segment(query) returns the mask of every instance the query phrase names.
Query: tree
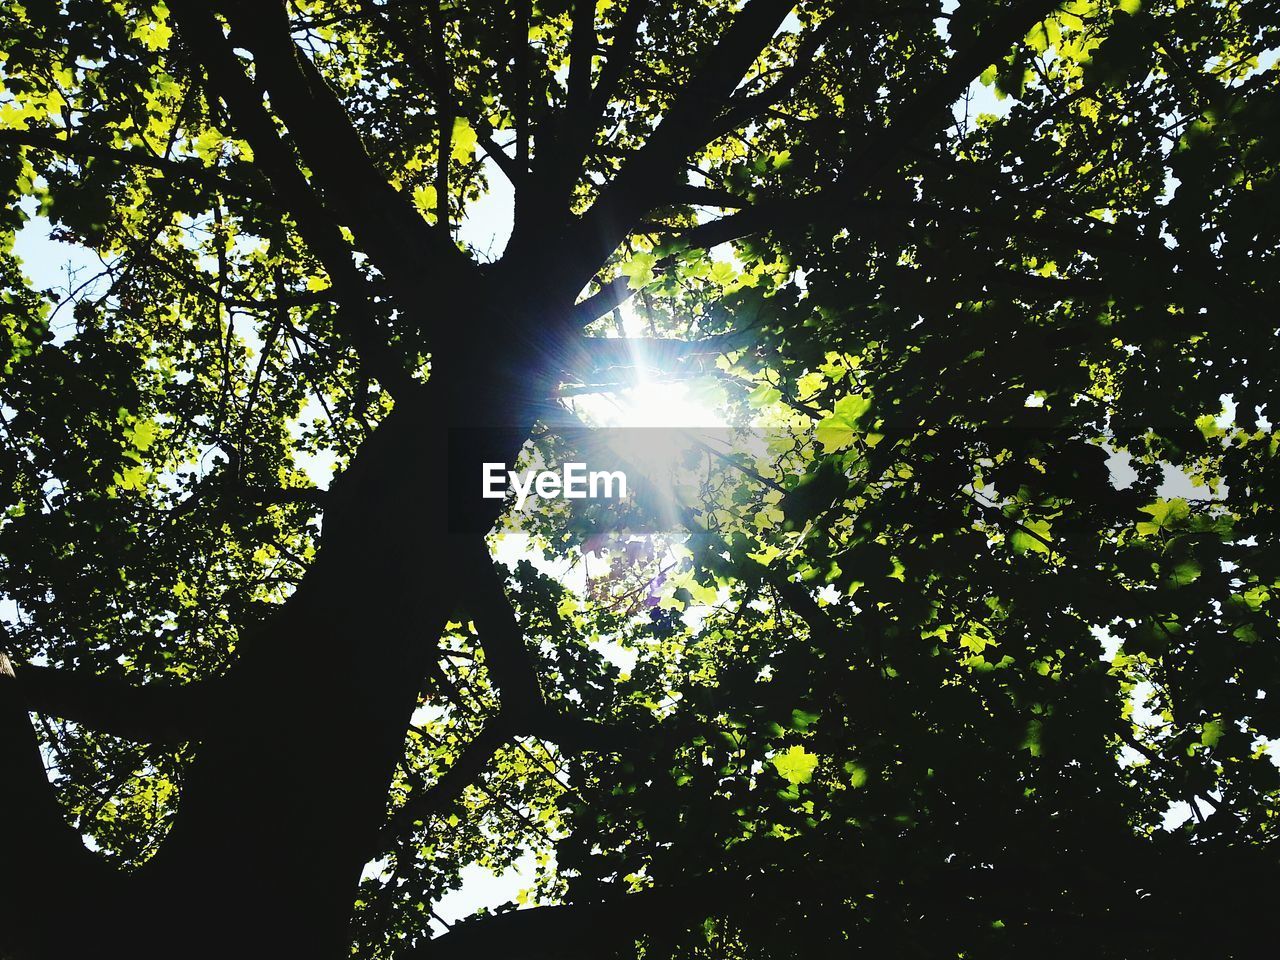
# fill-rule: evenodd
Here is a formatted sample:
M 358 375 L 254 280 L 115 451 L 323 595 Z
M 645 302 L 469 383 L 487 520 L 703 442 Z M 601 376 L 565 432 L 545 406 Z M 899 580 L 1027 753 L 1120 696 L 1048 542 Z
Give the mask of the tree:
M 1280 12 L 1271 0 L 900 3 L 624 0 L 27 1 L 2 4 L 3 347 L 0 553 L 6 600 L 0 684 L 5 955 L 292 956 L 451 957 L 949 955 L 1245 956 L 1270 904 L 1279 777 L 1266 746 L 1278 734 L 1275 381 L 1280 98 L 1274 61 Z M 563 397 L 627 381 L 637 358 L 717 390 L 720 404 L 789 438 L 765 464 L 733 456 L 714 495 L 681 513 L 688 533 L 655 549 L 681 561 L 660 575 L 642 549 L 601 543 L 616 576 L 579 595 L 532 563 L 496 565 L 484 533 L 504 523 L 501 502 L 456 494 L 488 463 L 565 435 Z M 528 909 L 476 917 L 431 941 L 431 906 L 473 861 L 501 869 L 524 856 L 538 864 Z M 61 240 L 101 257 L 101 274 L 64 293 L 32 287 L 12 249 L 19 228 L 38 212 Z M 459 222 L 505 180 L 514 191 L 514 229 L 496 260 L 457 240 Z M 548 557 L 581 556 L 573 513 L 549 511 L 538 531 Z M 616 336 L 615 312 L 635 294 L 643 342 Z M 625 673 L 601 654 L 601 637 L 636 660 Z M 319 461 L 338 473 L 326 490 L 306 470 Z M 659 605 L 628 603 L 638 583 Z

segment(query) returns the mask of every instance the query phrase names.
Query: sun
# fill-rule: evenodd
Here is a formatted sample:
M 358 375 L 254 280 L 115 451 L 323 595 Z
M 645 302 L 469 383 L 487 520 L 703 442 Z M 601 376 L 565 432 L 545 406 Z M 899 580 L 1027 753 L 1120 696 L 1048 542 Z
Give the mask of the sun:
M 727 423 L 724 415 L 695 391 L 691 381 L 660 381 L 642 377 L 635 385 L 609 393 L 577 398 L 574 407 L 591 425 L 609 428 L 654 428 L 677 429 L 724 427 Z
M 628 301 L 619 308 L 621 334 L 632 347 L 632 364 L 625 370 L 630 381 L 624 386 L 612 386 L 598 393 L 582 394 L 572 400 L 572 410 L 591 426 L 610 428 L 714 429 L 728 426 L 727 417 L 710 397 L 715 392 L 706 390 L 707 383 L 703 376 L 690 376 L 687 370 L 676 372 L 655 367 L 648 352 L 639 348 L 652 333 L 652 326 L 638 312 L 633 302 Z

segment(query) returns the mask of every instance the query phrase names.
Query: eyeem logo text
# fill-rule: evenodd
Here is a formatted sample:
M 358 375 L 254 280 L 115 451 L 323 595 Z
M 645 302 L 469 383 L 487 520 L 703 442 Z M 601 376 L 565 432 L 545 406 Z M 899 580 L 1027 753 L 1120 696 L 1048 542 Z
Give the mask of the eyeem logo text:
M 627 479 L 624 471 L 588 471 L 584 462 L 565 463 L 560 471 L 548 470 L 541 471 L 529 470 L 522 473 L 507 470 L 505 464 L 486 462 L 483 466 L 483 497 L 489 499 L 502 499 L 506 497 L 508 489 L 516 491 L 516 510 L 522 509 L 530 495 L 534 493 L 542 499 L 625 499 L 627 495 Z

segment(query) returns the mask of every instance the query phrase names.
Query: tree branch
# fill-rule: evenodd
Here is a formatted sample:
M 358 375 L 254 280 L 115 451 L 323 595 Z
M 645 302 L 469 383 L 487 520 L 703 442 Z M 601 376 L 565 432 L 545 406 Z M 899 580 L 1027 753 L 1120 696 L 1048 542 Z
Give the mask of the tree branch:
M 792 0 L 750 0 L 727 29 L 695 75 L 680 92 L 676 101 L 641 149 L 632 155 L 572 232 L 572 248 L 586 253 L 579 259 L 594 264 L 603 261 L 650 204 L 653 187 L 673 180 L 688 155 L 703 145 L 708 112 L 726 100 L 793 7 Z
M 634 367 L 641 366 L 660 369 L 667 369 L 692 358 L 717 356 L 751 343 L 750 331 L 734 331 L 696 340 L 684 340 L 661 338 L 606 338 L 584 337 L 580 342 L 583 353 L 591 365 L 590 371 L 598 371 L 618 367 Z
M 572 715 L 547 702 L 540 687 L 536 662 L 529 650 L 516 612 L 507 596 L 504 581 L 493 561 L 483 539 L 474 544 L 460 547 L 459 552 L 467 574 L 468 612 L 478 631 L 487 669 L 500 697 L 500 707 L 495 732 L 509 736 L 528 735 L 546 738 L 569 750 L 616 750 L 635 745 L 633 732 Z
M 460 558 L 466 570 L 469 607 L 467 611 L 478 630 L 488 672 L 501 697 L 501 711 L 516 727 L 544 713 L 546 705 L 538 680 L 535 662 L 527 647 L 516 613 L 507 596 L 503 580 L 494 564 L 483 538 L 474 538 L 475 542 L 459 547 Z
M 520 169 L 513 158 L 509 157 L 493 139 L 485 117 L 463 110 L 455 95 L 443 84 L 436 70 L 424 56 L 402 22 L 390 15 L 390 4 L 377 4 L 369 0 L 360 0 L 362 8 L 370 18 L 381 21 L 395 50 L 416 77 L 429 88 L 439 111 L 447 111 L 456 117 L 465 117 L 476 132 L 477 142 L 513 185 L 520 186 L 528 171 Z
M 931 118 L 939 115 L 946 116 L 954 103 L 961 98 L 984 69 L 1006 53 L 1038 23 L 1062 5 L 1063 0 L 1018 0 L 998 10 L 981 28 L 977 37 L 949 60 L 944 71 L 926 83 L 918 93 L 893 115 L 880 131 L 864 139 L 848 165 L 850 172 L 871 173 L 882 169 L 912 143 L 937 129 Z
M 668 194 L 671 201 L 691 205 L 738 209 L 748 206 L 748 201 L 726 190 L 703 185 L 685 184 L 676 184 Z
M 564 958 L 612 956 L 609 948 L 633 940 L 659 923 L 664 927 L 670 925 L 669 908 L 679 907 L 680 899 L 671 891 L 648 890 L 603 901 L 544 906 L 483 917 L 463 922 L 441 937 L 424 941 L 397 954 L 398 960 L 448 960 L 473 957 L 516 958 L 523 960 L 557 960 Z
M 401 396 L 411 391 L 415 385 L 401 357 L 396 355 L 377 326 L 370 300 L 371 290 L 353 261 L 350 247 L 298 168 L 288 148 L 283 144 L 256 88 L 250 83 L 214 17 L 195 0 L 176 9 L 174 16 L 188 49 L 200 51 L 201 65 L 236 119 L 239 128 L 253 148 L 256 160 L 290 211 L 305 241 L 325 266 L 337 297 L 343 305 L 338 317 L 357 352 L 381 383 L 394 395 Z
M 26 665 L 17 673 L 16 692 L 28 710 L 80 723 L 90 728 L 138 742 L 176 744 L 200 739 L 207 730 L 216 697 L 216 680 L 180 685 L 154 683 L 135 685 L 120 680 L 79 671 Z
M 221 175 L 216 168 L 207 167 L 196 158 L 171 159 L 135 149 L 96 144 L 84 141 L 84 136 L 64 138 L 55 130 L 28 130 L 0 129 L 0 144 L 20 146 L 49 151 L 80 160 L 102 159 L 128 166 L 143 167 L 208 186 L 228 195 L 249 198 L 269 203 L 275 200 L 270 191 L 244 177 L 237 178 Z
M 1060 5 L 1060 0 L 1024 0 L 998 12 L 966 48 L 954 54 L 943 71 L 927 83 L 889 119 L 885 126 L 864 137 L 858 149 L 846 160 L 841 175 L 833 185 L 803 197 L 787 200 L 765 201 L 739 213 L 691 228 L 678 236 L 677 241 L 691 247 L 708 247 L 768 230 L 838 218 L 858 209 L 874 209 L 874 204 L 862 197 L 868 185 L 897 157 L 921 137 L 935 129 L 931 117 L 944 115 L 950 105 L 960 98 L 980 72 Z
M 600 75 L 592 92 L 590 111 L 593 136 L 632 59 L 639 35 L 639 28 L 645 14 L 653 5 L 653 0 L 629 0 L 623 15 L 616 24 Z
M 7 955 L 28 939 L 47 941 L 49 934 L 41 920 L 53 915 L 49 905 L 50 891 L 56 891 L 60 910 L 80 901 L 96 883 L 106 879 L 107 869 L 92 856 L 65 819 L 47 778 L 45 767 L 12 664 L 4 652 L 0 650 L 0 774 L 4 785 L 0 792 L 0 850 L 0 901 L 5 904 L 5 921 L 0 924 L 0 951 Z
M 573 753 L 582 752 L 620 752 L 643 747 L 648 742 L 643 732 L 634 728 L 599 722 L 548 705 L 541 713 L 527 721 L 517 731 L 517 735 L 526 735 L 553 742 L 564 751 Z
M 516 166 L 523 171 L 528 169 L 529 148 L 530 78 L 530 59 L 528 33 L 532 20 L 532 0 L 515 0 L 515 8 L 513 44 L 515 48 L 512 75 L 515 96 L 513 105 L 516 134 Z M 517 211 L 521 199 L 517 194 Z
M 571 129 L 579 128 L 587 124 L 594 126 L 594 118 L 590 115 L 591 79 L 592 67 L 597 41 L 595 27 L 596 0 L 573 0 L 571 33 L 569 47 L 570 64 L 567 85 L 566 126 Z
M 567 79 L 567 100 L 553 139 L 547 138 L 548 142 L 539 141 L 539 150 L 535 160 L 535 177 L 541 189 L 537 207 L 546 215 L 559 216 L 567 215 L 574 185 L 581 173 L 583 160 L 596 130 L 598 117 L 593 111 L 591 79 L 592 67 L 597 41 L 595 26 L 596 0 L 572 0 L 572 19 L 569 43 L 569 71 Z
M 628 277 L 622 276 L 606 282 L 599 291 L 574 305 L 569 321 L 570 325 L 575 328 L 585 327 L 600 317 L 607 314 L 627 301 L 636 291 L 632 288 Z
M 854 4 L 845 4 L 802 37 L 791 64 L 782 73 L 778 80 L 759 93 L 739 98 L 730 98 L 726 109 L 714 122 L 712 139 L 739 128 L 792 93 L 812 70 L 816 53 L 836 25 L 851 16 L 859 8 Z
M 280 0 L 251 3 L 240 0 L 227 6 L 233 41 L 253 52 L 255 75 L 271 97 L 272 108 L 283 120 L 296 147 L 324 193 L 325 201 L 351 229 L 359 243 L 385 274 L 415 290 L 432 274 L 469 263 L 450 241 L 429 228 L 409 199 L 394 188 L 370 158 L 346 111 L 313 63 L 299 49 L 291 37 L 287 8 Z
M 783 870 L 764 877 L 746 878 L 719 872 L 690 875 L 669 886 L 653 887 L 634 893 L 616 893 L 605 887 L 593 898 L 565 904 L 542 906 L 471 918 L 456 925 L 447 933 L 432 940 L 421 940 L 396 954 L 398 960 L 452 960 L 456 958 L 491 957 L 512 960 L 590 960 L 631 954 L 624 950 L 640 937 L 688 930 L 709 917 L 755 912 L 785 901 L 795 903 L 802 899 L 803 882 L 794 870 Z M 804 880 L 816 882 L 812 871 Z
M 517 727 L 510 716 L 503 712 L 489 719 L 474 738 L 464 747 L 455 761 L 430 787 L 414 791 L 401 807 L 393 812 L 387 824 L 388 836 L 399 837 L 417 824 L 425 823 L 431 816 L 445 812 L 461 795 L 466 788 L 475 783 L 495 754 L 509 739 L 524 735 L 548 740 L 569 751 L 615 751 L 638 745 L 639 737 L 631 731 L 621 730 L 562 712 L 545 710 L 540 717 L 526 721 L 522 727 Z
M 398 836 L 418 823 L 424 823 L 428 818 L 445 810 L 460 796 L 465 788 L 477 779 L 497 751 L 510 736 L 506 723 L 499 717 L 486 723 L 475 737 L 464 747 L 456 760 L 430 787 L 413 793 L 400 808 L 392 814 L 388 827 L 392 836 Z

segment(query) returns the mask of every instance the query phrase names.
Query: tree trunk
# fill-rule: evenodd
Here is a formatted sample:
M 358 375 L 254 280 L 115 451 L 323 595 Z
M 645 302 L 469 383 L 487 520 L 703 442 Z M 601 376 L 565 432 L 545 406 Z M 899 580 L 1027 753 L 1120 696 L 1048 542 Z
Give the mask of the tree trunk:
M 457 498 L 458 492 L 479 491 L 480 459 L 514 461 L 532 421 L 529 400 L 536 377 L 499 358 L 485 369 L 473 362 L 461 374 L 436 373 L 418 396 L 400 402 L 333 486 L 318 559 L 296 594 L 257 636 L 248 638 L 228 679 L 230 694 L 215 733 L 202 743 L 184 783 L 176 823 L 156 858 L 142 869 L 127 902 L 147 905 L 148 916 L 129 918 L 132 929 L 156 929 L 141 951 L 193 957 L 262 956 L 339 957 L 348 951 L 350 914 L 361 869 L 376 852 L 391 776 L 404 751 L 405 733 L 444 624 L 468 590 L 459 565 L 450 563 L 462 538 L 481 538 L 498 516 L 502 501 Z M 472 438 L 459 455 L 450 457 L 451 434 L 464 431 Z M 122 901 L 118 917 L 130 917 Z

